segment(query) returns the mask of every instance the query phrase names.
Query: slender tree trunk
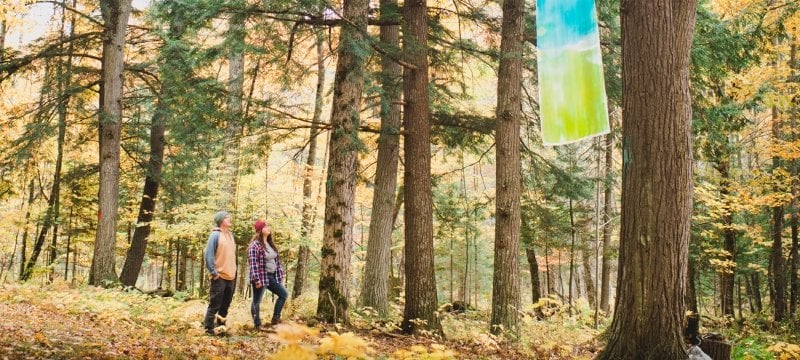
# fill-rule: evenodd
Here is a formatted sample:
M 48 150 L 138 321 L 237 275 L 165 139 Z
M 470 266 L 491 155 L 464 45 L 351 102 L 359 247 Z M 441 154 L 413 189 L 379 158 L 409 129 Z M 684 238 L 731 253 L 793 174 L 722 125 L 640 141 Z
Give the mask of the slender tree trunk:
M 686 299 L 685 304 L 686 302 L 687 309 L 695 313 L 698 313 L 698 306 L 696 288 L 696 280 L 695 261 L 690 257 L 688 260 L 687 286 Z
M 247 16 L 242 12 L 237 12 L 232 14 L 229 20 L 229 27 L 226 36 L 230 47 L 228 55 L 227 105 L 228 115 L 224 153 L 224 158 L 222 163 L 224 174 L 222 197 L 219 203 L 219 207 L 233 212 L 233 217 L 236 218 L 236 211 L 239 164 L 240 137 L 242 129 L 240 125 L 243 104 L 244 72 L 245 21 Z
M 531 276 L 532 298 L 531 302 L 534 303 L 538 302 L 541 297 L 542 297 L 540 280 L 538 267 L 538 263 L 536 257 L 535 250 L 531 248 L 526 249 L 526 254 L 529 264 Z
M 732 227 L 733 225 L 733 214 L 730 206 L 731 198 L 730 185 L 731 181 L 728 161 L 723 161 L 716 166 L 721 175 L 720 194 L 722 199 L 728 206 L 728 212 L 724 215 L 722 220 L 724 225 L 723 235 L 724 239 L 725 260 L 734 264 L 736 263 L 736 250 L 735 246 L 736 238 L 736 234 Z M 722 314 L 724 316 L 734 317 L 734 292 L 735 266 L 732 268 L 722 268 L 719 274 L 720 280 L 720 299 Z
M 798 233 L 798 222 L 797 194 L 798 180 L 797 182 L 798 169 L 797 158 L 791 160 L 791 168 L 792 188 L 791 186 L 792 198 L 790 207 L 791 209 L 791 238 L 792 240 L 790 252 L 790 280 L 789 278 L 790 288 L 789 312 L 792 317 L 796 314 L 800 289 L 798 285 L 798 267 L 800 264 L 800 256 L 799 252 L 800 245 Z M 791 114 L 792 142 L 797 143 L 797 134 L 795 129 L 797 129 L 797 106 L 795 101 L 792 105 Z M 797 66 L 797 45 L 792 42 L 790 53 L 790 62 L 792 78 L 795 78 Z
M 63 160 L 63 150 L 66 130 L 67 110 L 70 97 L 69 93 L 71 85 L 72 55 L 67 55 L 67 65 L 59 63 L 57 67 L 57 84 L 60 101 L 57 106 L 58 120 L 57 126 L 58 130 L 56 160 L 53 181 L 47 210 L 41 230 L 37 237 L 31 257 L 26 265 L 21 280 L 26 281 L 30 278 L 31 274 L 48 234 L 48 230 L 53 227 L 53 235 L 51 243 L 48 247 L 49 253 L 48 265 L 52 267 L 57 255 L 56 249 L 58 232 L 58 221 L 60 205 L 60 194 L 61 172 Z M 63 40 L 64 36 L 64 24 L 66 20 L 66 10 L 62 11 L 62 26 L 60 35 Z M 51 282 L 53 279 L 54 269 L 50 269 L 48 277 Z M 72 44 L 70 43 L 66 53 L 72 54 Z M 71 27 L 74 29 L 74 20 Z M 75 30 L 70 30 L 73 35 Z
M 392 241 L 393 210 L 397 181 L 399 150 L 399 137 L 401 122 L 401 87 L 402 67 L 386 55 L 381 58 L 381 71 L 380 80 L 383 91 L 381 101 L 381 132 L 378 142 L 378 155 L 372 204 L 372 216 L 370 221 L 368 245 L 361 299 L 362 304 L 376 309 L 382 316 L 388 315 L 388 288 L 390 252 Z M 391 49 L 397 49 L 399 45 L 399 25 L 381 26 L 380 34 L 382 45 Z M 397 0 L 382 0 L 380 14 L 394 14 L 390 19 L 399 20 Z
M 595 283 L 592 276 L 592 268 L 591 261 L 592 257 L 591 246 L 591 242 L 588 236 L 586 236 L 585 246 L 585 250 L 582 250 L 582 260 L 583 276 L 585 280 L 585 285 L 586 289 L 587 299 L 591 308 L 593 309 L 595 305 L 596 301 L 596 292 Z
M 570 197 L 569 202 L 570 232 L 570 243 L 569 266 L 569 273 L 567 285 L 568 287 L 568 312 L 571 316 L 573 307 L 573 285 L 574 263 L 575 246 L 576 238 L 576 232 L 574 220 L 573 200 Z
M 786 270 L 785 261 L 782 253 L 783 243 L 782 235 L 784 224 L 783 220 L 784 216 L 784 206 L 779 204 L 772 207 L 772 223 L 771 236 L 773 241 L 772 246 L 770 260 L 771 289 L 770 293 L 773 304 L 773 314 L 775 322 L 780 322 L 784 319 L 786 311 Z M 780 141 L 781 135 L 781 122 L 779 117 L 777 108 L 773 106 L 772 113 L 772 134 L 775 141 Z M 777 171 L 781 166 L 781 159 L 777 156 L 773 156 L 773 173 Z M 776 187 L 775 192 L 782 191 Z
M 430 121 L 428 62 L 428 31 L 427 0 L 413 0 L 404 4 L 403 11 L 403 48 L 406 61 L 415 68 L 404 68 L 403 88 L 404 94 L 405 160 L 404 164 L 405 224 L 405 242 L 404 253 L 406 286 L 404 314 L 401 326 L 405 333 L 414 333 L 421 329 L 429 329 L 440 333 L 441 328 L 436 312 L 438 303 L 434 263 L 434 245 L 433 241 Z
M 161 180 L 164 158 L 165 144 L 166 122 L 170 115 L 170 111 L 167 105 L 168 99 L 176 95 L 174 89 L 176 85 L 168 81 L 176 77 L 166 75 L 185 70 L 176 68 L 173 61 L 182 58 L 180 54 L 174 53 L 179 50 L 174 46 L 170 46 L 160 55 L 165 59 L 171 59 L 171 61 L 164 61 L 160 69 L 161 75 L 160 93 L 151 122 L 149 143 L 150 153 L 136 224 L 121 275 L 120 280 L 124 285 L 135 286 L 145 255 L 154 216 Z M 173 10 L 168 36 L 171 41 L 178 41 L 182 36 L 184 29 L 184 23 L 183 12 Z
M 4 20 L 0 21 L 0 59 L 4 58 L 5 44 L 6 36 L 8 28 L 7 27 L 7 22 L 4 18 Z
M 738 298 L 738 307 L 739 317 L 740 321 L 744 319 L 743 314 L 742 297 L 741 290 L 742 292 L 741 276 L 737 276 L 736 279 L 736 290 Z
M 120 164 L 120 140 L 122 120 L 123 74 L 125 37 L 128 20 L 131 10 L 131 0 L 100 0 L 101 11 L 104 22 L 103 49 L 102 63 L 99 130 L 100 138 L 100 181 L 98 195 L 99 204 L 98 225 L 89 280 L 91 285 L 101 285 L 108 281 L 116 282 L 118 279 L 115 268 L 116 252 L 116 231 L 118 207 Z
M 354 25 L 341 28 L 334 88 L 334 94 L 331 117 L 330 157 L 327 178 L 323 240 L 317 317 L 327 322 L 336 322 L 349 323 L 349 283 L 351 279 L 350 259 L 352 254 L 353 232 L 353 211 L 355 190 L 357 151 L 360 145 L 358 139 L 359 113 L 364 82 L 364 69 L 368 48 L 365 38 L 369 3 L 365 0 L 344 0 L 343 17 Z
M 178 269 L 177 273 L 176 290 L 181 291 L 185 291 L 187 288 L 187 259 L 188 261 L 186 240 L 180 239 L 178 245 L 178 255 L 177 259 L 179 262 Z
M 760 284 L 760 280 L 759 276 L 757 272 L 753 272 L 750 276 L 751 283 L 756 312 L 760 313 L 763 309 L 762 297 L 761 292 Z
M 621 6 L 622 37 L 623 121 L 623 173 L 621 238 L 615 311 L 607 348 L 600 354 L 599 359 L 686 359 L 682 336 L 684 317 L 688 251 L 692 206 L 692 154 L 691 123 L 692 115 L 689 77 L 690 51 L 695 20 L 696 1 L 660 0 L 625 0 Z
M 610 281 L 611 277 L 612 257 L 615 255 L 611 245 L 612 226 L 613 212 L 612 208 L 614 179 L 613 174 L 613 134 L 610 133 L 605 136 L 605 169 L 604 192 L 604 215 L 602 249 L 603 254 L 602 263 L 600 307 L 606 314 L 610 314 L 610 292 L 611 286 Z
M 25 277 L 27 246 L 28 230 L 30 218 L 31 207 L 34 200 L 34 179 L 31 179 L 29 183 L 29 193 L 26 213 L 20 250 L 20 259 L 19 278 L 22 282 L 25 280 L 24 275 Z
M 64 146 L 67 122 L 67 110 L 69 102 L 71 98 L 70 94 L 72 85 L 72 63 L 73 43 L 70 42 L 66 51 L 68 55 L 64 66 L 63 73 L 58 79 L 61 97 L 58 107 L 58 124 L 57 147 L 57 154 L 51 198 L 53 203 L 53 228 L 52 239 L 50 247 L 50 281 L 53 282 L 55 275 L 55 268 L 53 265 L 57 256 L 57 247 L 58 231 L 60 212 L 60 191 L 61 173 L 63 161 Z M 73 37 L 75 32 L 75 20 L 73 14 L 70 23 L 70 32 L 69 37 Z M 63 25 L 66 21 L 66 9 L 62 9 L 62 28 L 60 32 L 63 40 L 64 29 Z M 73 1 L 73 8 L 75 5 L 75 1 Z
M 325 69 L 324 56 L 324 33 L 322 29 L 316 29 L 317 71 L 317 80 L 315 96 L 315 106 L 310 130 L 309 131 L 309 148 L 306 160 L 306 165 L 303 182 L 303 203 L 301 233 L 301 239 L 303 243 L 299 249 L 297 266 L 294 283 L 292 297 L 294 299 L 300 296 L 304 290 L 308 271 L 308 263 L 310 255 L 310 249 L 308 245 L 309 237 L 313 230 L 314 204 L 312 197 L 312 189 L 313 177 L 317 153 L 318 133 L 318 128 L 321 118 L 324 95 Z
M 165 116 L 167 110 L 160 100 L 151 123 L 150 135 L 150 158 L 146 176 L 135 229 L 120 278 L 123 284 L 129 286 L 135 286 L 143 262 L 152 225 L 161 179 L 161 174 L 164 156 Z
M 74 208 L 71 206 L 66 232 L 67 232 L 66 245 L 65 265 L 64 270 L 64 281 L 68 281 L 68 272 L 70 263 L 69 258 L 71 250 L 72 225 Z
M 496 334 L 504 330 L 516 330 L 520 308 L 520 295 L 519 264 L 521 215 L 520 204 L 521 182 L 520 138 L 522 75 L 523 50 L 524 0 L 504 0 L 503 5 L 503 18 L 501 32 L 501 46 L 498 76 L 498 95 L 496 113 L 496 141 L 497 157 L 496 176 L 497 182 L 493 285 L 490 330 Z

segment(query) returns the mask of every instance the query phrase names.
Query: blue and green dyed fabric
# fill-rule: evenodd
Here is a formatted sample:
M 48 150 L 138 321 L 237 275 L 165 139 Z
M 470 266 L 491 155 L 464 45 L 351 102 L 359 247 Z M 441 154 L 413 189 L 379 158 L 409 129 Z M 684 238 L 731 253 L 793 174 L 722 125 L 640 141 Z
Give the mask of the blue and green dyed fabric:
M 542 135 L 544 145 L 559 145 L 575 142 L 585 138 L 608 133 L 609 127 L 606 97 L 596 12 L 594 0 L 537 0 L 537 41 L 539 93 Z

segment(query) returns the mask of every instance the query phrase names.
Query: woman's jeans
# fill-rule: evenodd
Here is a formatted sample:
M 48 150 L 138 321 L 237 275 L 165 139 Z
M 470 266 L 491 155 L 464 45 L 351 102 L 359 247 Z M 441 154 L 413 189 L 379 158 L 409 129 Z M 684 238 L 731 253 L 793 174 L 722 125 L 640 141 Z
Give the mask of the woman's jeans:
M 262 286 L 256 289 L 255 284 L 250 284 L 252 285 L 253 295 L 251 307 L 251 314 L 254 322 L 254 326 L 257 328 L 261 327 L 260 310 L 260 304 L 264 293 L 266 288 Z
M 288 292 L 282 284 L 278 282 L 277 278 L 275 273 L 268 273 L 268 280 L 269 284 L 266 289 L 278 296 L 278 298 L 275 303 L 272 320 L 273 324 L 278 323 L 281 317 L 282 309 L 288 296 Z M 252 315 L 255 327 L 260 327 L 262 323 L 260 317 L 260 303 L 265 292 L 265 287 L 257 288 L 253 287 L 253 298 L 251 306 L 251 315 Z

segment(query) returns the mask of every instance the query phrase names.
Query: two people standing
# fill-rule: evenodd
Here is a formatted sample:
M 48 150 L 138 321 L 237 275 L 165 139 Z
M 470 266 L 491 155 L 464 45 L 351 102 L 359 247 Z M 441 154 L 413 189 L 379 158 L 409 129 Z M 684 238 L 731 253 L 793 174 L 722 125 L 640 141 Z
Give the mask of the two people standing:
M 236 256 L 236 246 L 233 234 L 230 230 L 232 224 L 230 214 L 224 211 L 220 211 L 214 215 L 215 226 L 209 236 L 204 257 L 205 263 L 211 277 L 209 305 L 204 320 L 204 326 L 207 334 L 214 335 L 214 328 L 225 324 L 229 309 L 235 289 L 235 283 L 237 271 Z M 260 309 L 260 303 L 266 288 L 278 296 L 275 306 L 271 323 L 275 324 L 279 323 L 282 309 L 288 294 L 282 284 L 285 277 L 285 272 L 280 261 L 277 249 L 272 238 L 271 230 L 266 222 L 259 219 L 254 225 L 256 233 L 248 249 L 248 260 L 250 280 L 253 287 L 253 298 L 251 306 L 251 312 L 256 330 L 261 328 Z

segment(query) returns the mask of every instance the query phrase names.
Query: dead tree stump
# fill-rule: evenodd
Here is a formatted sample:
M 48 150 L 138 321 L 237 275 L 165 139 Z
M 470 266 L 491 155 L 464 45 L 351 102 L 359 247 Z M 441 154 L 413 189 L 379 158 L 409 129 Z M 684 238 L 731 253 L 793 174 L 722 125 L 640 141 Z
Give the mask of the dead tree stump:
M 702 337 L 702 343 L 699 345 L 703 352 L 710 356 L 714 360 L 730 360 L 732 347 L 730 343 L 725 341 L 721 335 L 715 334 L 707 334 Z

